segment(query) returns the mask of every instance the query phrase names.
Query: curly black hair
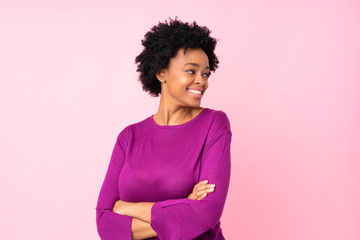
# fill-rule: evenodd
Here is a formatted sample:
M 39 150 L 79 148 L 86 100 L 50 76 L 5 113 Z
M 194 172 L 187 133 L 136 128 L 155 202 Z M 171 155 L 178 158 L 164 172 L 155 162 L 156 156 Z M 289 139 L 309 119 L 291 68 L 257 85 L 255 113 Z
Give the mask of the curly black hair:
M 186 52 L 187 48 L 200 48 L 208 55 L 210 71 L 214 72 L 218 67 L 218 59 L 214 52 L 217 40 L 209 36 L 211 32 L 207 27 L 198 25 L 195 21 L 192 23 L 184 23 L 176 18 L 174 19 L 169 18 L 169 23 L 166 19 L 164 23 L 159 22 L 159 24 L 152 27 L 150 31 L 145 34 L 145 38 L 141 41 L 144 48 L 142 52 L 135 59 L 135 63 L 138 64 L 137 68 L 137 72 L 140 72 L 139 80 L 143 86 L 143 90 L 149 92 L 150 95 L 154 97 L 158 97 L 161 91 L 161 83 L 157 79 L 155 74 L 168 67 L 171 58 L 175 57 L 180 48 L 184 48 L 184 55 Z

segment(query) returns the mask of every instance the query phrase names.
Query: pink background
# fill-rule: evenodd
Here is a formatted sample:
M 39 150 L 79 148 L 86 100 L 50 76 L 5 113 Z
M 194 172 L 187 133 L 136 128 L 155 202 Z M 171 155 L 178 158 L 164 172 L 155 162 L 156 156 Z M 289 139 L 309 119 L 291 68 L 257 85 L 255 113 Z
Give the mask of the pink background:
M 195 21 L 210 28 L 214 37 L 220 39 L 216 51 L 220 60 L 220 68 L 210 79 L 209 88 L 201 106 L 224 110 L 230 119 L 233 134 L 232 151 L 232 176 L 229 195 L 222 219 L 224 233 L 227 239 L 265 240 L 356 240 L 360 238 L 360 2 L 355 0 L 311 1 L 252 0 L 242 1 L 107 1 L 5 1 L 0 1 L 0 160 L 0 184 L 1 196 L 0 239 L 98 239 L 95 221 L 95 208 L 98 195 L 117 135 L 127 125 L 144 119 L 157 111 L 159 99 L 144 93 L 138 81 L 134 59 L 142 49 L 140 41 L 151 26 L 170 17 L 178 16 L 183 21 Z

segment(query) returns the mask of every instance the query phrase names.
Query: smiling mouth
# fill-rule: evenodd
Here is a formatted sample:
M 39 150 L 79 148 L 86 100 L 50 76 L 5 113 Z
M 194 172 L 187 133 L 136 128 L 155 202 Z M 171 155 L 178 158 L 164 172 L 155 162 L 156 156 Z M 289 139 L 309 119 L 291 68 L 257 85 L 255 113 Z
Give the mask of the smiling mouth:
M 195 94 L 202 95 L 203 91 L 196 90 L 192 89 L 188 89 L 188 91 Z
M 204 91 L 197 90 L 191 89 L 187 89 L 187 91 L 188 93 L 196 98 L 202 98 Z

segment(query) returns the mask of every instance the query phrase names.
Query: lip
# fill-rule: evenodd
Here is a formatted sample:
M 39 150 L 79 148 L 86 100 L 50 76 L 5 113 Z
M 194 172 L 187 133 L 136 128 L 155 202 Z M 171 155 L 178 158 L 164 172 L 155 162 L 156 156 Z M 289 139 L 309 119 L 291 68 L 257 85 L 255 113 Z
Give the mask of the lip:
M 190 89 L 200 91 L 204 92 L 203 91 L 203 89 L 201 88 L 187 88 Z
M 203 90 L 198 88 L 188 88 L 187 91 L 187 93 L 188 93 L 193 96 L 197 98 L 202 98 L 203 94 Z M 191 90 L 189 89 L 201 91 L 201 94 L 199 94 L 201 95 L 192 93 L 189 91 L 188 90 Z

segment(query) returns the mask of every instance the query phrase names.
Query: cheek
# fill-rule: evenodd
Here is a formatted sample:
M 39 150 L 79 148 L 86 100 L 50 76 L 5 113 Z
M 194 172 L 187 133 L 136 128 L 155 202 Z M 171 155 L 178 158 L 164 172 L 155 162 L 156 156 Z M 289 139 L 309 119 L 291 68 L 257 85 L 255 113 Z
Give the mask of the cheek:
M 183 74 L 179 73 L 177 74 L 172 74 L 171 79 L 170 77 L 172 87 L 179 88 L 186 88 L 186 87 L 189 82 L 188 78 Z
M 187 87 L 188 87 L 188 82 L 186 78 L 180 74 L 172 74 L 168 79 L 168 89 L 170 93 L 175 94 L 181 94 L 185 92 Z

